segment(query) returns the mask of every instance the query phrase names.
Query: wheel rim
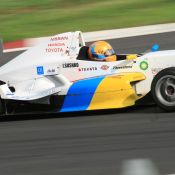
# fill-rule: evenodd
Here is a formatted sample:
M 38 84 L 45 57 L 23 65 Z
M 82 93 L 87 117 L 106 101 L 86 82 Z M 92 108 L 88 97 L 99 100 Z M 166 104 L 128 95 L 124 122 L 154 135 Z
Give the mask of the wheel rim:
M 156 85 L 155 90 L 157 92 L 155 92 L 158 99 L 163 105 L 170 106 L 175 106 L 175 76 L 171 75 L 166 75 L 159 79 Z

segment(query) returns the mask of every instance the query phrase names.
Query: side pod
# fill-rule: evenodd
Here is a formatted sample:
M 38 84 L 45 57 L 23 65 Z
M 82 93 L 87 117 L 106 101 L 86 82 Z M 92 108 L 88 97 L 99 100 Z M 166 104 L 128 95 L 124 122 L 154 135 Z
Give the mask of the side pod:
M 109 76 L 104 77 L 104 76 L 100 77 L 90 78 L 85 80 L 81 80 L 74 83 L 70 88 L 65 98 L 62 108 L 60 112 L 76 111 L 93 110 L 104 109 L 121 108 L 134 105 L 135 101 L 139 99 L 139 96 L 137 96 L 137 93 L 132 86 L 131 83 L 143 80 L 145 79 L 145 75 L 141 73 L 122 73 L 124 74 L 120 74 Z
M 96 90 L 94 95 L 88 108 L 88 110 L 104 109 L 121 108 L 134 105 L 136 100 L 137 100 L 141 97 L 137 96 L 137 93 L 132 86 L 131 83 L 143 80 L 145 79 L 145 75 L 141 73 L 121 73 L 121 74 L 105 77 Z

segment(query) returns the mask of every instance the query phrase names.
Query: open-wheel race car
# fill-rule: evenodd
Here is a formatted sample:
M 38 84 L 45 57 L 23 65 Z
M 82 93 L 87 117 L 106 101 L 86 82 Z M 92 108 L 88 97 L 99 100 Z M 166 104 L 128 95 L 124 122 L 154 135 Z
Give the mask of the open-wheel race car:
M 118 108 L 122 108 L 135 105 L 135 102 L 145 97 L 150 92 L 156 104 L 160 107 L 168 111 L 172 111 L 175 110 L 175 50 L 159 51 L 151 51 L 129 59 L 124 59 L 123 55 L 116 61 L 95 61 L 88 59 L 87 49 L 81 32 L 77 31 L 75 32 L 70 32 L 48 37 L 39 44 L 29 49 L 16 57 L 4 65 L 0 67 L 0 114 L 12 114 L 20 112 L 36 112 L 38 107 L 38 111 L 57 112 L 67 112 Z M 33 108 L 29 106 L 35 106 Z

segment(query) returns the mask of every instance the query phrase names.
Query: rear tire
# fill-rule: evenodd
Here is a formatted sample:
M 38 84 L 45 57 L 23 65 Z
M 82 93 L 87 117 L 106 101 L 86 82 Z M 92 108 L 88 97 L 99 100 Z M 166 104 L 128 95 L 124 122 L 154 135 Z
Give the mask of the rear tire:
M 4 103 L 2 99 L 0 99 L 0 115 L 3 115 L 5 110 L 4 109 Z
M 170 112 L 171 111 L 175 111 L 175 67 L 171 67 L 173 68 L 167 68 L 159 72 L 154 78 L 152 82 L 151 88 L 151 92 L 154 100 L 157 105 L 161 108 L 165 110 Z
M 52 109 L 60 109 L 62 105 L 64 98 L 64 96 L 55 95 L 51 95 L 50 98 L 50 105 Z

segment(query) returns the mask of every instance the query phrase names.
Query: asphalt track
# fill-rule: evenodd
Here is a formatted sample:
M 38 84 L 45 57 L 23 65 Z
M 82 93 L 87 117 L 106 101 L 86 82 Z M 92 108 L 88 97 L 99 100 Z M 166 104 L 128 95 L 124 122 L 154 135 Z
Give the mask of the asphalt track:
M 159 169 L 161 174 L 170 174 L 175 173 L 175 113 L 165 113 L 154 106 L 136 107 L 120 110 L 111 110 L 98 112 L 57 114 L 51 115 L 19 116 L 9 117 L 1 119 L 0 126 L 0 174 L 5 175 L 64 175 L 88 175 L 92 174 L 99 175 L 115 175 L 121 174 L 121 168 L 122 162 L 129 159 L 146 158 L 153 160 L 155 164 Z M 159 43 L 161 50 L 166 49 L 175 49 L 175 32 L 160 34 L 119 39 L 115 40 L 109 40 L 117 52 L 124 53 L 140 53 L 151 47 L 152 43 Z M 16 55 L 20 53 L 7 53 L 1 60 L 1 65 Z

